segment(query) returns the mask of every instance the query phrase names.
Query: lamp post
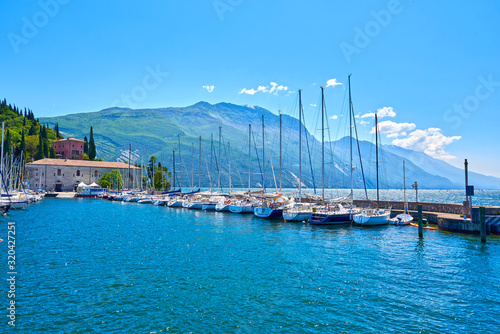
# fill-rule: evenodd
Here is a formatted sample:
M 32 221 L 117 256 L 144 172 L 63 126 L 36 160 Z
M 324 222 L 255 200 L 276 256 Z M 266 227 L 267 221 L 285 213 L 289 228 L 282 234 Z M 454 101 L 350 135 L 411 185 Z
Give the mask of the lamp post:
M 416 201 L 418 204 L 418 185 L 416 181 L 415 181 L 413 185 L 412 184 L 412 189 L 415 189 L 416 193 Z

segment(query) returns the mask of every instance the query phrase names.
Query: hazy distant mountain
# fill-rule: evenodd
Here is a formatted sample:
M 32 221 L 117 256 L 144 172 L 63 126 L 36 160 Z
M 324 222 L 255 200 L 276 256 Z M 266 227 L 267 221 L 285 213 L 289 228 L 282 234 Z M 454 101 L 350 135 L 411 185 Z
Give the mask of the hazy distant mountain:
M 395 146 L 390 145 L 384 146 L 384 150 L 400 156 L 404 157 L 415 164 L 419 166 L 428 173 L 440 176 L 447 178 L 453 182 L 456 188 L 465 188 L 465 178 L 464 169 L 457 168 L 441 160 L 433 158 L 424 153 L 409 150 Z M 469 184 L 474 186 L 478 189 L 499 189 L 500 182 L 500 178 L 492 177 L 469 171 Z
M 128 162 L 129 143 L 132 148 L 132 160 L 140 158 L 146 162 L 148 156 L 155 155 L 171 170 L 173 150 L 179 163 L 179 137 L 181 142 L 182 180 L 183 185 L 197 184 L 200 172 L 202 186 L 208 186 L 210 180 L 208 171 L 212 170 L 212 184 L 216 185 L 219 154 L 219 125 L 222 129 L 221 162 L 221 183 L 227 188 L 229 175 L 228 170 L 231 165 L 232 184 L 237 187 L 248 187 L 249 124 L 252 124 L 251 155 L 251 187 L 262 186 L 262 116 L 265 124 L 265 173 L 266 187 L 274 187 L 279 181 L 279 116 L 259 107 L 240 106 L 228 103 L 209 104 L 203 101 L 191 106 L 135 110 L 123 108 L 110 108 L 98 112 L 84 113 L 40 119 L 41 123 L 48 123 L 51 127 L 57 122 L 62 133 L 77 138 L 87 137 L 92 124 L 99 157 L 109 160 L 121 159 Z M 382 188 L 403 188 L 402 161 L 406 160 L 406 173 L 407 187 L 416 180 L 421 188 L 446 189 L 463 188 L 463 171 L 425 154 L 385 145 L 380 156 L 380 183 Z M 299 121 L 287 115 L 282 115 L 282 176 L 283 188 L 298 185 L 299 167 Z M 350 188 L 350 164 L 349 137 L 327 144 L 325 155 L 325 187 Z M 321 187 L 321 144 L 305 130 L 302 140 L 302 182 L 308 187 Z M 360 141 L 360 148 L 367 186 L 372 189 L 376 186 L 375 147 L 371 142 Z M 471 184 L 483 189 L 500 189 L 500 179 L 471 172 Z M 363 187 L 363 179 L 356 145 L 355 144 L 353 180 L 355 188 Z M 202 136 L 201 171 L 199 163 L 199 139 Z M 228 160 L 228 142 L 230 142 L 230 156 Z M 176 165 L 177 173 L 181 165 Z M 213 134 L 213 146 L 210 140 Z

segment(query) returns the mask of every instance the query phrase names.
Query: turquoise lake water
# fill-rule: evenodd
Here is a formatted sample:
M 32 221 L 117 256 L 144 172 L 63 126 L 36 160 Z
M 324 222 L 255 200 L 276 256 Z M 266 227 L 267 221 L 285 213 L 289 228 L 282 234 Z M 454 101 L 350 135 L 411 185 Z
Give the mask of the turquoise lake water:
M 46 199 L 3 218 L 0 247 L 4 268 L 3 278 L 7 277 L 7 223 L 14 220 L 16 227 L 16 333 L 225 333 L 384 333 L 388 332 L 437 333 L 500 333 L 500 239 L 492 237 L 483 245 L 477 236 L 424 230 L 424 239 L 419 241 L 416 228 L 387 226 L 368 228 L 346 226 L 326 227 L 267 221 L 248 215 L 237 215 L 88 199 Z M 15 333 L 7 324 L 8 285 L 4 279 L 1 296 L 2 310 L 0 333 Z

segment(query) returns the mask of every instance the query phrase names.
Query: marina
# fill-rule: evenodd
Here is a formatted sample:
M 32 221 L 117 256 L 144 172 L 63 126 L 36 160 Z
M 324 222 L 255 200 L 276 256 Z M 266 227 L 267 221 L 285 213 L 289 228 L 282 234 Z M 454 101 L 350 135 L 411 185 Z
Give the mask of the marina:
M 16 250 L 18 254 L 18 330 L 29 332 L 41 328 L 49 332 L 120 332 L 124 327 L 133 332 L 205 332 L 207 328 L 217 328 L 217 332 L 340 332 L 346 328 L 361 333 L 397 331 L 408 332 L 497 332 L 500 328 L 497 315 L 500 311 L 500 266 L 500 238 L 492 236 L 484 245 L 477 236 L 426 230 L 423 239 L 418 238 L 417 229 L 410 227 L 315 226 L 301 223 L 286 223 L 244 215 L 92 199 L 46 199 L 26 207 L 25 211 L 10 212 L 8 220 L 16 222 L 18 241 Z M 27 212 L 38 219 L 25 220 Z M 2 254 L 7 254 L 4 241 Z

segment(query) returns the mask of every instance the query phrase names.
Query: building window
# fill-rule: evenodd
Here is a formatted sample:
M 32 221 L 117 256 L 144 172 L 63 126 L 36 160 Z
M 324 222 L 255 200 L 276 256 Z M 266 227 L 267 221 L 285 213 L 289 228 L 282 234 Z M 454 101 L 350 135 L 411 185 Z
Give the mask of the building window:
M 95 171 L 94 174 L 95 177 L 99 176 L 98 175 L 98 171 Z
M 77 170 L 76 172 L 76 176 L 80 176 L 80 170 Z
M 61 174 L 61 169 L 58 169 L 57 171 L 57 175 L 60 176 Z

